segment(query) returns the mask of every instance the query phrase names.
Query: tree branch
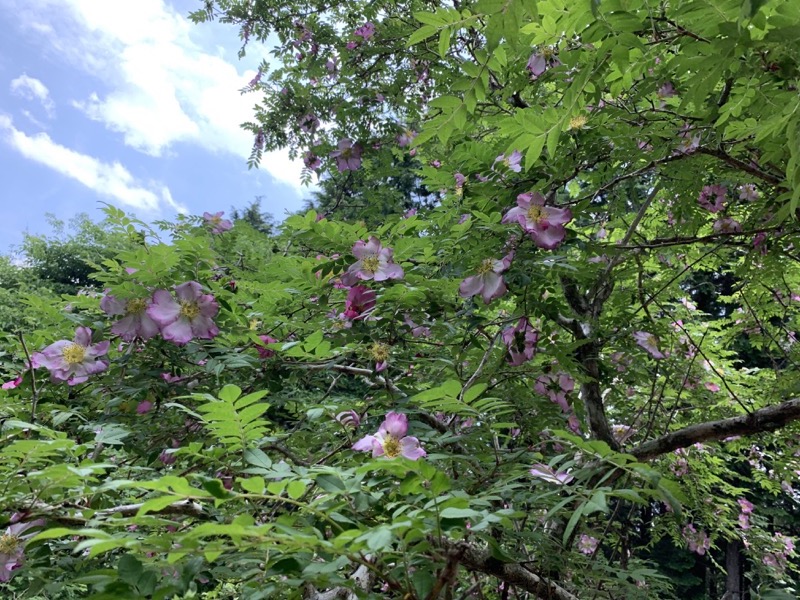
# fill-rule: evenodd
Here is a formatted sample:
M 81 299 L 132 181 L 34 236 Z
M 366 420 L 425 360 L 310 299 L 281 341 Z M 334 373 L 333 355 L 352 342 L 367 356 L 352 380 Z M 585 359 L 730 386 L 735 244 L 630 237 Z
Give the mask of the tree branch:
M 737 435 L 749 435 L 776 430 L 792 422 L 800 419 L 800 397 L 757 410 L 747 415 L 692 425 L 641 444 L 629 453 L 641 461 L 649 460 L 677 449 L 688 447 L 696 443 L 718 440 Z

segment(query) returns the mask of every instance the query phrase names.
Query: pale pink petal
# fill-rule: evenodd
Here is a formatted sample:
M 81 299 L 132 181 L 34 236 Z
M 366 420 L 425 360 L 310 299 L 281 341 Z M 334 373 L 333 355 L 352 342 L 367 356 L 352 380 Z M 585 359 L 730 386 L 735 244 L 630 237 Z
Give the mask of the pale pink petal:
M 163 338 L 179 345 L 187 344 L 193 337 L 191 325 L 187 319 L 183 318 L 176 320 L 168 325 L 163 327 L 161 331 Z
M 536 245 L 541 248 L 550 250 L 555 248 L 562 242 L 566 235 L 566 231 L 563 226 L 559 225 L 548 227 L 543 227 L 540 225 L 535 225 L 529 232 L 531 237 Z
M 573 217 L 570 209 L 566 208 L 564 209 L 552 207 L 545 208 L 546 218 L 549 225 L 563 225 L 569 223 Z
M 203 339 L 212 339 L 219 334 L 219 329 L 212 320 L 201 315 L 193 319 L 190 325 L 191 331 L 195 337 Z
M 401 455 L 411 460 L 418 460 L 418 459 L 426 456 L 426 451 L 421 447 L 418 439 L 408 435 L 400 440 L 401 450 Z
M 107 293 L 100 301 L 100 308 L 107 314 L 111 316 L 125 314 L 126 311 L 127 301 L 120 299 L 115 296 Z
M 484 286 L 483 278 L 480 276 L 470 276 L 462 281 L 459 287 L 459 293 L 462 297 L 466 298 L 474 296 L 480 293 Z
M 153 319 L 157 323 L 162 326 L 168 325 L 176 320 L 180 315 L 181 307 L 167 290 L 158 290 L 154 292 L 152 302 L 146 309 L 147 315 Z
M 386 416 L 384 421 L 379 428 L 379 433 L 385 433 L 399 440 L 405 436 L 408 430 L 408 420 L 406 415 L 402 413 L 397 413 L 391 410 Z
M 88 327 L 81 326 L 76 329 L 74 340 L 77 344 L 87 347 L 91 344 L 91 340 L 92 332 Z
M 88 347 L 85 352 L 85 359 L 93 359 L 107 354 L 108 350 L 110 346 L 110 341 L 106 340 L 97 343 Z
M 377 441 L 375 437 L 371 435 L 368 435 L 363 438 L 357 441 L 352 447 L 353 450 L 358 451 L 371 451 Z
M 209 295 L 202 295 L 198 302 L 198 308 L 202 316 L 210 318 L 215 317 L 219 310 L 219 306 L 213 295 L 207 294 Z
M 114 323 L 111 328 L 111 332 L 124 340 L 124 341 L 129 342 L 136 338 L 138 329 L 137 324 L 137 316 L 130 314 Z
M 375 274 L 373 279 L 376 281 L 381 281 L 389 279 L 402 279 L 404 275 L 404 271 L 400 265 L 395 263 L 381 265 L 381 266 Z
M 527 208 L 518 207 L 514 207 L 509 210 L 502 219 L 501 223 L 512 223 L 517 222 L 523 225 L 526 218 L 527 212 Z
M 189 281 L 175 287 L 175 295 L 180 301 L 187 302 L 195 302 L 202 297 L 202 289 L 199 283 L 193 281 Z
M 502 276 L 495 273 L 487 273 L 484 277 L 484 284 L 481 295 L 486 304 L 490 303 L 492 300 L 501 296 L 506 293 L 507 289 L 506 285 Z

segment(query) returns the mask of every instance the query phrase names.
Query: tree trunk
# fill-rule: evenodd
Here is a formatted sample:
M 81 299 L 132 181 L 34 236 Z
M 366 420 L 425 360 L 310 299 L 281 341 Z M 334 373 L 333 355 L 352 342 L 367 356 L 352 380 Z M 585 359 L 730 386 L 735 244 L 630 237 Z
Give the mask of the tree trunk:
M 725 593 L 722 600 L 743 600 L 742 590 L 743 576 L 743 559 L 741 549 L 741 543 L 738 539 L 729 541 L 726 547 L 726 584 Z

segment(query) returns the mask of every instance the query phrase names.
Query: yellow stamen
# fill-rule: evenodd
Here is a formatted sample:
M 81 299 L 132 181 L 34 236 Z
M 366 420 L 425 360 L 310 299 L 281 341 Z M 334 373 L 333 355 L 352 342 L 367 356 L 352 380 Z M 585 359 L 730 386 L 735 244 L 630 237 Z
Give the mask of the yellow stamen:
M 362 270 L 370 274 L 374 274 L 378 271 L 380 266 L 380 262 L 378 257 L 373 255 L 363 259 L 362 262 Z
M 542 207 L 538 205 L 531 205 L 527 212 L 527 219 L 535 223 L 539 223 L 541 221 L 545 218 L 546 214 Z
M 391 436 L 387 435 L 383 441 L 383 448 L 385 456 L 389 458 L 395 458 L 401 454 L 401 445 L 399 440 Z
M 484 259 L 481 263 L 477 270 L 477 275 L 483 275 L 494 271 L 494 265 L 495 261 L 490 258 L 488 259 Z
M 377 362 L 383 362 L 387 360 L 390 353 L 390 349 L 388 345 L 381 343 L 373 343 L 369 350 L 371 357 Z
M 579 129 L 583 128 L 586 124 L 588 120 L 585 115 L 578 115 L 570 119 L 569 126 L 569 130 Z
M 70 365 L 79 364 L 83 362 L 85 358 L 85 352 L 86 348 L 79 344 L 73 343 L 62 349 L 62 355 L 65 361 Z
M 181 302 L 180 315 L 190 320 L 194 319 L 200 315 L 200 311 L 196 303 L 192 302 Z
M 145 299 L 133 299 L 128 301 L 126 308 L 126 314 L 131 315 L 138 315 L 144 312 L 147 303 Z

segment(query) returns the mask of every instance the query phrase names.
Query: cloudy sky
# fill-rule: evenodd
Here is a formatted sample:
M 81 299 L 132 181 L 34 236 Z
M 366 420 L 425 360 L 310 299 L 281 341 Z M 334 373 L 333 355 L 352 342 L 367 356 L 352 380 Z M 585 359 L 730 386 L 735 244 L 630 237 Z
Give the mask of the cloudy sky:
M 248 171 L 246 161 L 253 143 L 251 136 L 238 125 L 251 118 L 256 96 L 238 93 L 253 77 L 266 48 L 251 46 L 245 59 L 239 60 L 237 29 L 217 23 L 194 25 L 185 16 L 202 5 L 196 0 L 0 0 L 0 253 L 21 241 L 23 232 L 47 233 L 44 215 L 49 212 L 64 220 L 82 211 L 99 220 L 101 202 L 111 203 L 145 220 L 173 217 L 178 211 L 192 214 L 242 207 L 258 196 L 263 196 L 262 208 L 280 218 L 287 212 L 300 208 L 309 191 L 300 185 L 300 162 L 291 162 L 285 152 L 266 155 L 260 169 Z

